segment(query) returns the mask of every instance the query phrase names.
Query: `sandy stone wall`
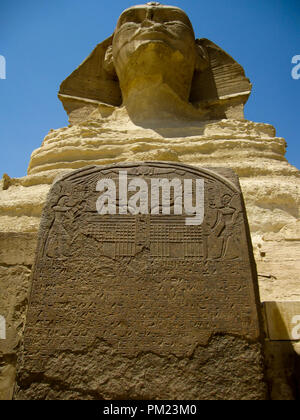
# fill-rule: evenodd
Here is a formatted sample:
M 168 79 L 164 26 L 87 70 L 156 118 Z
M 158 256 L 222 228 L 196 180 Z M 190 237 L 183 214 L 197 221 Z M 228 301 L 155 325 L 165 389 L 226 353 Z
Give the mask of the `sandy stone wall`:
M 13 391 L 17 355 L 20 347 L 28 302 L 28 297 L 30 286 L 31 271 L 36 247 L 37 237 L 36 233 L 0 233 L 0 313 L 5 319 L 6 324 L 5 339 L 0 339 L 0 400 L 11 399 Z
M 4 175 L 0 186 L 0 315 L 5 316 L 7 340 L 0 340 L 0 399 L 11 398 L 14 381 L 16 359 L 20 345 L 30 286 L 30 276 L 41 212 L 52 182 L 63 173 L 88 165 L 115 163 L 123 161 L 139 161 L 160 160 L 186 163 L 200 167 L 230 167 L 239 175 L 246 205 L 259 276 L 261 301 L 299 301 L 300 240 L 299 213 L 300 206 L 299 179 L 300 172 L 288 163 L 284 156 L 286 147 L 284 139 L 276 137 L 274 128 L 268 125 L 236 120 L 223 120 L 199 124 L 193 127 L 158 129 L 145 129 L 130 122 L 123 110 L 119 109 L 104 113 L 102 108 L 98 106 L 92 120 L 49 132 L 39 149 L 33 152 L 27 176 L 16 180 Z M 296 370 L 299 365 L 299 346 L 275 341 L 268 345 L 267 356 L 270 376 L 274 385 L 272 396 L 278 398 L 283 395 L 294 399 L 299 388 Z M 289 355 L 285 366 L 284 355 L 287 347 Z

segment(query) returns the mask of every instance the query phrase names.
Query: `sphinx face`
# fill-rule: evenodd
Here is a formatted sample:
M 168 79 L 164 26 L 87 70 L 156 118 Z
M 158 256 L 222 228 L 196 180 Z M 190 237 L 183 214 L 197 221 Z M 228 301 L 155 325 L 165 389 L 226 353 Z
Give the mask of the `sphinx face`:
M 188 98 L 190 86 L 195 66 L 195 38 L 193 29 L 190 21 L 186 14 L 180 9 L 175 7 L 158 5 L 159 6 L 144 5 L 129 8 L 123 12 L 118 21 L 114 35 L 112 48 L 114 65 L 121 84 L 121 88 L 131 82 L 133 78 L 141 74 L 147 75 L 164 74 L 164 82 L 172 84 L 172 78 L 174 77 L 180 80 L 178 84 L 184 86 L 184 91 L 180 92 L 184 99 Z

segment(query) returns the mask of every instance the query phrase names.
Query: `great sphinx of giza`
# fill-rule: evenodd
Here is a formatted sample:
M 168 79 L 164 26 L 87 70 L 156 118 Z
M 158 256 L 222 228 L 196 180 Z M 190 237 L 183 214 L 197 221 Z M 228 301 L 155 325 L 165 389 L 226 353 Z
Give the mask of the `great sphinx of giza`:
M 59 97 L 69 116 L 70 126 L 50 131 L 39 148 L 32 153 L 27 176 L 14 179 L 5 174 L 0 184 L 0 267 L 1 275 L 0 314 L 6 318 L 7 339 L 0 341 L 0 362 L 4 367 L 0 376 L 0 398 L 11 397 L 14 380 L 16 355 L 21 341 L 36 240 L 42 210 L 51 185 L 61 174 L 90 165 L 103 165 L 122 162 L 163 161 L 186 163 L 197 167 L 219 167 L 232 168 L 239 176 L 246 204 L 260 281 L 260 293 L 262 301 L 299 301 L 299 244 L 300 240 L 299 217 L 299 170 L 288 163 L 285 157 L 286 146 L 285 139 L 276 137 L 276 131 L 271 125 L 244 120 L 244 106 L 251 92 L 251 85 L 240 65 L 220 47 L 206 39 L 196 39 L 189 18 L 181 9 L 152 2 L 145 5 L 131 7 L 122 13 L 112 36 L 99 44 L 83 63 L 61 84 Z M 288 389 L 288 381 L 279 375 L 276 381 Z
M 184 11 L 176 7 L 151 2 L 146 4 L 132 7 L 124 11 L 119 18 L 113 35 L 98 45 L 81 65 L 61 84 L 58 96 L 69 116 L 70 127 L 51 131 L 44 141 L 42 147 L 33 152 L 28 170 L 28 175 L 52 182 L 58 171 L 76 169 L 89 164 L 107 164 L 125 161 L 138 161 L 157 160 L 181 162 L 204 167 L 220 166 L 232 168 L 239 176 L 246 202 L 253 241 L 257 255 L 257 262 L 263 275 L 271 276 L 272 286 L 263 282 L 267 277 L 262 277 L 262 293 L 277 298 L 283 293 L 285 298 L 294 296 L 295 281 L 290 277 L 289 256 L 290 251 L 283 251 L 282 240 L 288 248 L 299 236 L 299 171 L 285 160 L 286 143 L 283 138 L 277 138 L 275 130 L 271 125 L 251 122 L 244 118 L 244 106 L 251 92 L 251 84 L 240 64 L 213 42 L 206 39 L 196 39 L 190 20 Z M 288 273 L 287 282 L 283 292 L 279 283 L 272 280 L 284 277 L 282 273 Z M 275 265 L 274 253 L 281 256 Z M 270 266 L 271 253 L 273 262 Z

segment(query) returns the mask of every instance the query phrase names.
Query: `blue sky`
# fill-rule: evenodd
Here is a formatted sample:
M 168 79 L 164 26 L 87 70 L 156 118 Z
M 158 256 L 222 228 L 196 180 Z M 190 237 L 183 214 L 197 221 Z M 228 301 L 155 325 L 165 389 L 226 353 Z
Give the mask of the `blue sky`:
M 97 0 L 1 0 L 0 31 L 0 54 L 6 58 L 6 80 L 0 80 L 0 176 L 6 172 L 12 177 L 25 176 L 31 152 L 40 146 L 44 137 L 51 128 L 58 128 L 68 125 L 67 117 L 57 96 L 60 83 L 82 62 L 99 42 L 110 36 L 114 29 L 118 17 L 124 9 L 140 2 L 121 0 L 102 1 Z M 212 0 L 208 2 L 199 0 L 171 0 L 163 3 L 179 6 L 187 12 L 193 24 L 196 36 L 208 38 L 220 46 L 242 64 L 253 85 L 253 91 L 246 107 L 246 118 L 253 121 L 270 123 L 276 127 L 277 135 L 286 138 L 288 145 L 287 159 L 300 169 L 299 141 L 300 123 L 299 113 L 300 103 L 300 80 L 294 80 L 291 76 L 293 56 L 300 55 L 300 0 Z

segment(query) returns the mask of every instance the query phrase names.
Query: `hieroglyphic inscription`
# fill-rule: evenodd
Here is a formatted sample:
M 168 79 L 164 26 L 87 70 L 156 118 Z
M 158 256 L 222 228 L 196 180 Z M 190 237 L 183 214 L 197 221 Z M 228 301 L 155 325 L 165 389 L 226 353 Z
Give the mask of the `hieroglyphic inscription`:
M 83 351 L 101 340 L 114 348 L 116 352 L 130 356 L 149 351 L 164 355 L 173 354 L 180 357 L 191 355 L 196 347 L 206 345 L 214 334 L 225 334 L 243 337 L 252 341 L 259 340 L 260 332 L 257 285 L 249 241 L 246 218 L 239 185 L 210 170 L 199 170 L 185 165 L 161 163 L 115 165 L 110 167 L 93 167 L 74 172 L 56 183 L 50 192 L 41 223 L 40 236 L 24 343 L 24 364 L 27 370 L 45 369 L 48 359 L 66 351 Z M 171 210 L 169 215 L 159 214 L 130 214 L 100 215 L 96 210 L 96 203 L 99 193 L 95 189 L 100 178 L 116 179 L 120 170 L 128 172 L 128 180 L 134 177 L 140 177 L 148 183 L 155 177 L 171 179 L 204 179 L 204 220 L 200 225 L 190 226 L 185 223 L 186 214 L 177 215 Z

